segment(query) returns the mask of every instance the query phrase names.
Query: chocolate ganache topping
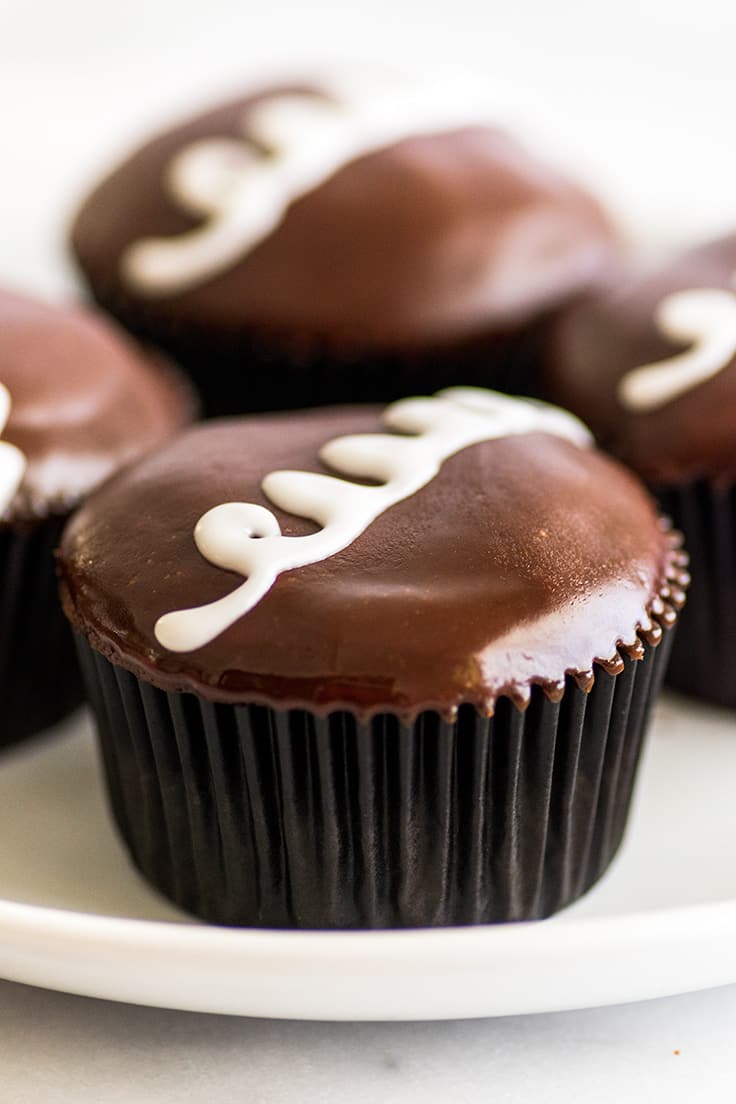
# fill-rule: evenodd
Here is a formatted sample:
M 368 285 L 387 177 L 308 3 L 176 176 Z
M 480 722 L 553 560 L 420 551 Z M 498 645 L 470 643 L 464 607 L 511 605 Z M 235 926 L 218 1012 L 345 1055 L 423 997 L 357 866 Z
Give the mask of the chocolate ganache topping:
M 65 612 L 96 649 L 142 678 L 168 690 L 191 690 L 212 701 L 254 702 L 324 711 L 344 707 L 366 714 L 388 709 L 408 716 L 431 707 L 450 717 L 464 701 L 489 714 L 502 693 L 524 707 L 536 683 L 554 700 L 563 694 L 567 672 L 589 689 L 595 662 L 614 674 L 623 668 L 622 653 L 641 657 L 644 639 L 656 644 L 682 600 L 685 577 L 678 538 L 664 526 L 637 478 L 603 455 L 554 429 L 528 432 L 523 427 L 447 452 L 432 478 L 376 515 L 338 551 L 276 575 L 242 614 L 230 617 L 189 650 L 172 651 L 160 626 L 173 611 L 220 602 L 243 586 L 243 577 L 225 567 L 234 548 L 216 554 L 195 530 L 203 517 L 223 504 L 248 503 L 271 516 L 279 550 L 288 538 L 318 533 L 330 520 L 310 521 L 280 507 L 269 474 L 342 476 L 346 449 L 333 470 L 318 458 L 336 456 L 324 446 L 347 435 L 385 434 L 392 421 L 377 409 L 344 407 L 207 423 L 193 428 L 106 484 L 75 514 L 64 535 L 59 561 Z
M 113 309 L 172 328 L 183 325 L 234 337 L 243 330 L 319 343 L 393 349 L 468 338 L 491 331 L 515 329 L 578 292 L 607 269 L 616 250 L 611 225 L 594 199 L 483 120 L 472 101 L 449 110 L 446 98 L 406 92 L 353 102 L 332 88 L 274 86 L 218 107 L 150 141 L 117 168 L 92 193 L 78 213 L 72 232 L 73 249 L 96 297 Z
M 28 521 L 49 515 L 67 513 L 82 497 L 119 467 L 154 447 L 190 420 L 195 405 L 189 390 L 167 366 L 144 356 L 115 328 L 81 309 L 55 307 L 6 290 L 0 290 L 0 396 L 4 398 L 3 449 L 11 446 L 22 459 L 16 478 L 2 501 L 4 521 Z M 0 450 L 0 491 L 10 455 Z
M 626 281 L 592 295 L 562 315 L 549 336 L 545 389 L 550 398 L 578 414 L 591 428 L 601 444 L 627 462 L 653 485 L 669 485 L 704 477 L 731 482 L 736 472 L 736 234 L 697 247 L 658 267 L 630 275 Z

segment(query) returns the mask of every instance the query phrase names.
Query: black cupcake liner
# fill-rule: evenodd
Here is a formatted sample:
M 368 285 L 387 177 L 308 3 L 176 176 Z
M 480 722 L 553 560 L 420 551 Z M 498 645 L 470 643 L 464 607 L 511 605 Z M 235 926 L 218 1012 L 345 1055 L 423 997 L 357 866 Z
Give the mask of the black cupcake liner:
M 428 711 L 410 725 L 386 713 L 364 723 L 346 711 L 319 717 L 303 710 L 280 711 L 262 706 L 214 704 L 187 693 L 163 692 L 109 661 L 79 638 L 80 655 L 98 727 L 112 811 L 136 866 L 155 887 L 184 909 L 216 924 L 284 928 L 380 928 L 470 924 L 546 917 L 580 896 L 601 876 L 615 854 L 623 834 L 648 713 L 663 673 L 673 633 L 667 630 L 659 648 L 646 647 L 642 661 L 626 660 L 617 677 L 598 670 L 589 695 L 569 680 L 560 703 L 552 703 L 537 686 L 525 713 L 503 698 L 491 720 L 464 706 L 453 724 Z
M 50 518 L 23 529 L 7 526 L 0 529 L 0 700 L 2 707 L 0 726 L 0 747 L 5 747 L 57 722 L 79 705 L 83 698 L 83 688 L 69 624 L 63 614 L 59 598 L 53 556 L 66 518 Z
M 679 487 L 655 488 L 656 495 L 677 529 L 683 532 L 690 557 L 692 579 L 686 604 L 679 616 L 680 623 L 667 675 L 667 684 L 679 691 L 730 708 L 736 708 L 736 486 L 717 486 L 707 480 L 701 480 Z
M 449 346 L 376 355 L 371 349 L 324 348 L 292 338 L 287 342 L 253 332 L 230 337 L 192 327 L 167 327 L 116 301 L 107 302 L 97 301 L 141 342 L 158 346 L 187 373 L 198 390 L 206 417 L 350 403 L 387 403 L 412 394 L 429 394 L 453 385 L 489 387 L 509 394 L 533 396 L 537 395 L 536 370 L 538 360 L 536 330 L 493 334 Z

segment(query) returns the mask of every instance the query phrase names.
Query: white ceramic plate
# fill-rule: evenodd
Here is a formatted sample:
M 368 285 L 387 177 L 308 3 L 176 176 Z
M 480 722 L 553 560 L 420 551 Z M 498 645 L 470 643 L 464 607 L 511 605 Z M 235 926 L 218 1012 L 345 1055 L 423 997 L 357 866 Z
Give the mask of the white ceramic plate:
M 736 731 L 733 717 L 670 697 L 661 704 L 646 755 L 627 840 L 611 871 L 585 899 L 549 921 L 464 929 L 353 933 L 300 933 L 221 929 L 190 921 L 150 890 L 130 867 L 107 817 L 89 722 L 81 716 L 38 742 L 3 756 L 0 767 L 0 976 L 44 987 L 111 999 L 172 1008 L 269 1017 L 338 1020 L 461 1018 L 566 1009 L 629 1001 L 736 982 Z

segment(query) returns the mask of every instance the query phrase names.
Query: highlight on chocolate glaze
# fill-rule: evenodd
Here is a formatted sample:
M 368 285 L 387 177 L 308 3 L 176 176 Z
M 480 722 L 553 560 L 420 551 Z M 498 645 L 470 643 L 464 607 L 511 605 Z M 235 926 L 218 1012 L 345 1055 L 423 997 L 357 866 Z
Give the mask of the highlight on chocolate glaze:
M 246 581 L 224 597 L 206 605 L 169 612 L 158 619 L 154 630 L 159 643 L 172 652 L 188 652 L 207 644 L 255 606 L 270 589 L 280 573 L 326 559 L 348 547 L 384 510 L 417 492 L 433 479 L 446 459 L 471 445 L 503 436 L 541 432 L 563 437 L 580 447 L 588 447 L 593 440 L 579 419 L 546 403 L 520 400 L 478 388 L 449 388 L 432 397 L 403 399 L 387 407 L 382 420 L 395 433 L 350 435 L 332 439 L 318 453 L 324 464 L 348 478 L 303 471 L 277 471 L 267 474 L 261 487 L 273 505 L 297 516 L 312 519 L 322 527 L 318 532 L 304 536 L 282 536 L 276 516 L 259 504 L 231 502 L 216 505 L 199 519 L 193 536 L 200 553 L 215 566 L 246 576 Z M 351 478 L 380 481 L 378 485 L 354 483 Z

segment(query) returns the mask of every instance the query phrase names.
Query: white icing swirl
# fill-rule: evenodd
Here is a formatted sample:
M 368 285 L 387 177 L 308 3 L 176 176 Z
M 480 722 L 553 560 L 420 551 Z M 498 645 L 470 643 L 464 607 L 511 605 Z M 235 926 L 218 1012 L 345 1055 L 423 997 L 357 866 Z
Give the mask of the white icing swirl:
M 349 162 L 413 136 L 436 133 L 488 121 L 488 109 L 475 86 L 462 82 L 390 86 L 388 92 L 368 94 L 336 90 L 334 97 L 311 94 L 276 94 L 253 105 L 243 114 L 242 129 L 250 144 L 229 138 L 202 139 L 182 149 L 170 163 L 165 183 L 173 199 L 189 212 L 204 219 L 202 226 L 173 237 L 151 237 L 130 244 L 121 261 L 123 279 L 135 290 L 150 297 L 170 295 L 186 291 L 234 265 L 277 228 L 293 201 L 320 186 Z M 267 153 L 256 151 L 259 144 Z
M 26 470 L 27 462 L 25 457 L 21 450 L 8 442 L 0 441 L 0 516 L 6 512 L 12 501 L 20 485 Z M 0 382 L 0 434 L 5 431 L 11 408 L 11 398 L 8 389 Z
M 692 344 L 686 351 L 661 361 L 643 365 L 627 373 L 619 382 L 618 397 L 623 406 L 632 411 L 644 413 L 658 409 L 715 376 L 727 366 L 736 355 L 736 295 L 732 291 L 713 289 L 694 289 L 669 295 L 658 305 L 655 320 L 661 334 L 674 342 Z
M 349 479 L 317 473 L 289 470 L 270 472 L 262 482 L 262 490 L 274 505 L 296 516 L 313 519 L 322 529 L 306 536 L 282 536 L 276 517 L 262 505 L 233 502 L 217 505 L 202 516 L 194 529 L 194 540 L 201 554 L 214 565 L 246 577 L 246 581 L 221 599 L 199 607 L 169 612 L 158 619 L 154 633 L 162 646 L 173 652 L 189 652 L 206 645 L 247 613 L 264 597 L 281 573 L 324 560 L 347 548 L 383 511 L 416 493 L 436 476 L 444 460 L 471 445 L 500 437 L 541 432 L 566 438 L 581 448 L 591 445 L 591 436 L 581 422 L 566 412 L 546 404 L 519 400 L 477 388 L 450 388 L 433 397 L 405 399 L 388 406 L 382 418 L 387 427 L 398 432 L 353 435 L 336 438 L 321 448 L 319 459 Z M 349 477 L 382 481 L 378 486 L 350 482 Z

